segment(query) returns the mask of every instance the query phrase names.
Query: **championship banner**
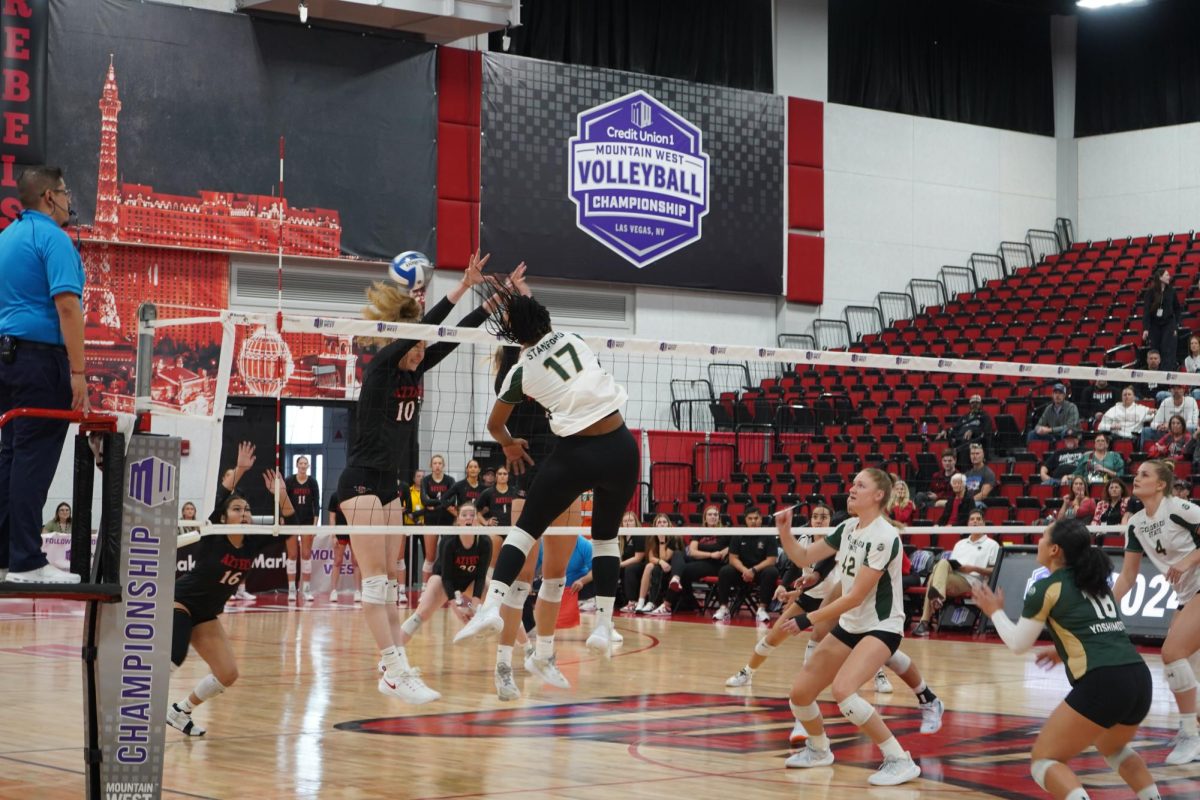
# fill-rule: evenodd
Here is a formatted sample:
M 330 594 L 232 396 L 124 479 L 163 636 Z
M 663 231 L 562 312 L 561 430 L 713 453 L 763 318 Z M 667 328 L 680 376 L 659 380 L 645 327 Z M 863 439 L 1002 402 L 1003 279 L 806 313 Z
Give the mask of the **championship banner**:
M 501 265 L 526 261 L 538 276 L 777 295 L 782 291 L 784 218 L 783 199 L 785 106 L 783 97 L 637 74 L 486 53 L 483 58 L 481 184 L 481 244 Z
M 0 4 L 0 69 L 2 73 L 2 92 L 0 96 L 0 229 L 7 226 L 21 210 L 16 190 L 17 182 L 22 167 L 45 162 L 46 119 L 48 10 L 50 0 L 21 0 Z
M 123 499 L 120 583 L 123 601 L 100 607 L 97 658 L 101 795 L 106 800 L 152 800 L 161 796 L 166 712 L 169 703 L 170 651 L 172 636 L 180 439 L 134 435 L 127 451 Z

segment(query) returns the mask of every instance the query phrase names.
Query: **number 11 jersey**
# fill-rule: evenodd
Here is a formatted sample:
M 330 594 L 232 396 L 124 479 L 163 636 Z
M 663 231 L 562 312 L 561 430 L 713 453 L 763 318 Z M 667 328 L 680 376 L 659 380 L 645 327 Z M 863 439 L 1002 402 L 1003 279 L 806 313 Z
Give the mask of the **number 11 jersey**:
M 552 432 L 562 438 L 578 433 L 597 421 L 621 409 L 627 400 L 627 393 L 602 367 L 594 353 L 577 334 L 552 331 L 535 344 L 523 350 L 516 365 L 509 371 L 499 393 L 499 400 L 515 405 L 528 396 L 548 410 Z

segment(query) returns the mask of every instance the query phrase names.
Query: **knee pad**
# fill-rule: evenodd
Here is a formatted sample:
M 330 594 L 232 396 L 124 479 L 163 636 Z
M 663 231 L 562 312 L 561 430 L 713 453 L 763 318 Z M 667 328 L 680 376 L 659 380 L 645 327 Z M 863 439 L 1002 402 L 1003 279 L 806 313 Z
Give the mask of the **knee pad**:
M 794 718 L 802 722 L 814 720 L 821 716 L 818 704 L 813 702 L 805 706 L 800 706 L 789 700 L 789 704 Z
M 1041 789 L 1046 790 L 1045 780 L 1047 772 L 1054 766 L 1061 762 L 1049 759 L 1040 759 L 1032 762 L 1031 769 L 1031 774 L 1034 780 Z
M 912 663 L 910 658 L 898 648 L 884 665 L 890 668 L 896 675 L 902 675 L 910 669 Z
M 1120 765 L 1128 758 L 1136 754 L 1132 748 L 1127 745 L 1120 751 L 1112 756 L 1104 756 L 1105 760 L 1113 771 L 1119 773 Z
M 523 554 L 527 556 L 538 541 L 520 528 L 513 527 L 504 539 L 503 547 L 511 546 L 516 548 Z
M 400 628 L 410 637 L 415 635 L 420 628 L 424 621 L 418 612 L 413 612 L 405 621 Z
M 431 573 L 435 565 L 435 561 L 424 560 L 422 566 L 422 572 L 428 574 L 426 573 Z
M 773 645 L 770 645 L 765 637 L 757 642 L 754 649 L 756 654 L 765 658 L 769 656 L 777 647 Z
M 1200 673 L 1200 650 L 1199 650 L 1190 656 L 1188 660 L 1193 670 L 1193 674 Z
M 307 575 L 311 575 L 312 571 L 312 559 L 304 559 L 300 561 L 301 566 L 301 570 L 302 574 Z
M 875 709 L 873 705 L 854 693 L 838 703 L 839 709 L 843 716 L 857 727 L 863 727 L 875 713 Z
M 285 559 L 286 572 L 290 575 L 294 575 L 297 570 L 297 560 L 293 559 Z
M 388 580 L 386 590 L 386 602 L 393 605 L 397 602 L 399 595 L 399 584 L 398 580 Z
M 620 551 L 617 538 L 602 540 L 595 540 L 593 543 L 593 559 L 601 557 L 607 557 L 620 558 Z
M 395 567 L 398 572 L 406 572 L 407 567 L 405 558 L 399 558 L 395 563 Z
M 1197 687 L 1196 675 L 1188 659 L 1181 659 L 1164 665 L 1167 686 L 1172 692 L 1177 694 Z
M 518 581 L 513 583 L 508 592 L 502 601 L 504 606 L 520 610 L 523 609 L 527 598 L 532 588 L 529 582 Z
M 197 686 L 194 691 L 195 695 L 202 701 L 207 701 L 219 695 L 225 691 L 226 687 L 217 679 L 212 674 L 208 674 Z
M 565 578 L 559 578 L 557 579 L 544 579 L 538 591 L 538 598 L 547 602 L 557 603 L 561 602 L 565 587 Z
M 190 614 L 179 608 L 174 608 L 172 632 L 171 661 L 173 667 L 181 666 L 187 655 L 190 642 L 190 636 L 192 628 L 192 620 Z
M 364 604 L 379 605 L 387 605 L 388 585 L 389 581 L 386 575 L 376 575 L 374 576 L 364 577 L 362 581 L 362 597 Z

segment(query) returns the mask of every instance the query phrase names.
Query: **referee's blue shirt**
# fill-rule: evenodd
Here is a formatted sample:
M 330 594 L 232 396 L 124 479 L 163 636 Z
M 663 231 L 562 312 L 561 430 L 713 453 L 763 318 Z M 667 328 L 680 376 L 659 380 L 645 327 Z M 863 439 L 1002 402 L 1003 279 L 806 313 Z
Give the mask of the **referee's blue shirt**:
M 38 342 L 60 345 L 64 343 L 54 296 L 68 292 L 83 298 L 84 271 L 80 257 L 67 233 L 50 217 L 40 212 L 26 210 L 0 234 L 0 333 Z

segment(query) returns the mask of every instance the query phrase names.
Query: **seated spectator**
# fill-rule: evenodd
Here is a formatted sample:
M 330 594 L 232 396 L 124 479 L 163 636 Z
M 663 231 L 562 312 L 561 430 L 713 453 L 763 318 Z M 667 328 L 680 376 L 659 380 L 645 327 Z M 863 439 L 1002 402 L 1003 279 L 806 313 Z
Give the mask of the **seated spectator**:
M 951 494 L 950 479 L 957 472 L 955 450 L 947 449 L 942 452 L 940 463 L 941 471 L 935 473 L 930 479 L 928 492 L 919 493 L 915 500 L 918 508 L 923 510 L 932 507 L 941 507 L 945 505 L 947 499 Z
M 1169 393 L 1167 386 L 1155 380 L 1150 380 L 1145 383 L 1133 385 L 1138 398 L 1144 400 L 1152 399 L 1157 403 L 1162 401 Z M 1163 369 L 1161 355 L 1157 349 L 1151 349 L 1146 352 L 1145 359 L 1145 366 L 1147 371 L 1159 371 Z
M 1064 434 L 1061 447 L 1048 453 L 1045 460 L 1040 468 L 1039 474 L 1043 485 L 1060 485 L 1068 483 L 1075 469 L 1086 457 L 1086 453 L 1079 444 L 1079 431 L 1069 428 Z
M 1044 408 L 1034 428 L 1027 436 L 1028 443 L 1036 440 L 1049 441 L 1058 441 L 1067 430 L 1079 428 L 1079 412 L 1075 404 L 1066 399 L 1067 390 L 1065 384 L 1055 383 L 1052 388 L 1052 402 Z
M 684 567 L 685 559 L 684 555 L 685 545 L 680 537 L 667 534 L 666 530 L 673 526 L 666 514 L 657 514 L 652 523 L 657 532 L 648 538 L 646 551 L 648 568 L 643 572 L 638 601 L 633 610 L 637 613 L 657 615 L 671 615 L 671 604 L 665 600 L 663 578 L 667 575 L 667 581 L 678 583 Z
M 1153 458 L 1164 458 L 1179 461 L 1184 458 L 1187 446 L 1191 441 L 1192 437 L 1185 428 L 1184 418 L 1179 414 L 1171 416 L 1167 433 L 1144 449 Z M 1189 402 L 1193 398 L 1188 397 Z
M 921 619 L 912 632 L 913 636 L 926 636 L 938 627 L 942 607 L 946 599 L 969 595 L 975 585 L 982 585 L 991 574 L 995 566 L 1000 547 L 998 543 L 986 535 L 986 522 L 982 512 L 975 509 L 970 514 L 967 525 L 971 529 L 969 536 L 957 542 L 952 550 L 949 558 L 942 558 L 937 561 L 929 578 Z
M 968 491 L 965 476 L 957 472 L 951 479 L 951 494 L 938 521 L 939 526 L 951 525 L 960 526 L 966 524 L 975 505 L 972 496 Z
M 984 448 L 981 443 L 973 443 L 969 449 L 971 464 L 970 468 L 964 475 L 967 486 L 967 491 L 971 493 L 977 506 L 981 506 L 984 499 L 991 495 L 997 484 L 997 478 L 994 472 L 986 465 Z
M 1180 479 L 1174 482 L 1172 489 L 1173 496 L 1180 499 L 1186 500 L 1190 499 L 1191 493 L 1191 485 L 1189 481 Z
M 982 410 L 982 396 L 975 394 L 970 397 L 968 412 L 951 428 L 940 433 L 937 438 L 945 438 L 956 452 L 960 464 L 968 464 L 966 451 L 970 444 L 977 442 L 984 444 L 985 452 L 991 451 L 994 426 L 990 416 Z
M 1097 379 L 1081 391 L 1078 406 L 1080 419 L 1085 421 L 1094 428 L 1104 412 L 1115 403 L 1119 395 L 1119 387 L 1112 385 L 1105 379 Z
M 728 562 L 721 567 L 718 574 L 719 580 L 717 589 L 719 606 L 713 617 L 714 621 L 726 621 L 729 617 L 729 602 L 731 589 L 740 582 L 756 595 L 757 606 L 755 616 L 757 624 L 768 624 L 769 618 L 766 607 L 772 598 L 780 574 L 775 566 L 779 549 L 778 537 L 774 536 L 749 534 L 742 536 L 733 536 L 729 544 Z M 758 509 L 752 508 L 745 513 L 745 526 L 750 529 L 762 528 L 762 515 Z
M 916 507 L 909 495 L 909 489 L 907 483 L 901 480 L 896 480 L 893 485 L 892 493 L 886 508 L 886 514 L 891 520 L 906 526 L 911 524 L 916 512 Z
M 1189 338 L 1188 347 L 1188 354 L 1184 360 L 1184 367 L 1186 372 L 1194 374 L 1200 373 L 1200 337 L 1194 335 Z M 1191 391 L 1191 396 L 1200 402 L 1200 387 L 1194 387 Z
M 685 563 L 681 575 L 671 579 L 668 588 L 667 601 L 671 609 L 680 610 L 679 602 L 691 600 L 691 586 L 704 577 L 716 577 L 729 555 L 729 535 L 715 533 L 692 537 L 688 545 L 685 556 Z M 716 505 L 709 505 L 704 509 L 701 527 L 717 529 L 722 528 L 720 510 Z
M 1120 479 L 1112 478 L 1106 484 L 1103 497 L 1096 505 L 1091 524 L 1100 525 L 1120 525 L 1129 503 L 1129 489 Z
M 1142 431 L 1141 449 L 1145 451 L 1148 444 L 1161 438 L 1168 432 L 1168 424 L 1172 417 L 1178 415 L 1183 419 L 1187 433 L 1193 434 L 1197 431 L 1198 413 L 1196 401 L 1186 394 L 1184 385 L 1171 386 L 1170 394 L 1162 400 L 1149 426 Z
M 56 508 L 54 517 L 45 524 L 42 529 L 42 533 L 63 533 L 67 534 L 71 533 L 72 523 L 72 517 L 71 506 L 65 502 L 60 502 Z
M 623 610 L 630 612 L 634 611 L 634 603 L 632 599 L 638 595 L 643 573 L 646 568 L 646 537 L 641 535 L 620 535 L 621 558 L 620 565 L 621 570 L 623 595 L 627 603 Z M 622 516 L 621 528 L 639 528 L 640 524 L 636 513 L 628 511 Z
M 1108 410 L 1103 416 L 1098 425 L 1098 430 L 1110 433 L 1117 437 L 1134 440 L 1138 438 L 1143 427 L 1153 416 L 1153 412 L 1148 408 L 1136 402 L 1133 388 L 1126 386 L 1121 392 L 1121 401 Z
M 1113 478 L 1120 477 L 1124 470 L 1124 461 L 1120 454 L 1110 449 L 1110 443 L 1108 437 L 1103 434 L 1096 434 L 1093 443 L 1093 450 L 1086 453 L 1085 457 L 1077 466 L 1073 474 L 1084 477 L 1089 483 L 1104 483 Z
M 1085 523 L 1091 519 L 1095 512 L 1095 503 L 1089 495 L 1088 482 L 1083 476 L 1077 475 L 1072 478 L 1068 492 L 1063 496 L 1061 505 L 1055 516 L 1056 521 L 1078 518 Z

